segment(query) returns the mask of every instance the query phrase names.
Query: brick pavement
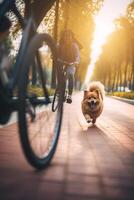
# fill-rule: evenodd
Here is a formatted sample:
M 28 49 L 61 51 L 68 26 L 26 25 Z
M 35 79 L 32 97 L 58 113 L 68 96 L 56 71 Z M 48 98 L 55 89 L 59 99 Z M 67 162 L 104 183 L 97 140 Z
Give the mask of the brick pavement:
M 17 132 L 17 128 L 15 124 L 9 125 L 8 127 L 0 128 L 0 200 L 22 200 L 26 199 L 39 200 L 134 200 L 134 118 L 134 106 L 112 99 L 106 97 L 104 111 L 102 115 L 97 121 L 96 126 L 88 126 L 85 122 L 80 109 L 81 94 L 76 94 L 73 99 L 73 105 L 65 105 L 63 122 L 60 139 L 56 153 L 50 167 L 43 171 L 39 172 L 31 168 L 26 161 L 22 153 L 19 142 Z

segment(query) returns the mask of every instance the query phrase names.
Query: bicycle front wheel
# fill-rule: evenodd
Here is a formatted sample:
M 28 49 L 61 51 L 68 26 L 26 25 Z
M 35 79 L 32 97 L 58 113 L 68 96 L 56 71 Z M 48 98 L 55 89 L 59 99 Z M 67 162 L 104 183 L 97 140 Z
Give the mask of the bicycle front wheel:
M 50 162 L 55 152 L 59 136 L 62 118 L 62 114 L 63 106 L 61 93 L 60 92 L 57 101 L 57 108 L 54 113 L 52 110 L 52 104 L 56 88 L 57 88 L 57 77 L 60 76 L 58 69 L 56 67 L 55 78 L 55 87 L 52 87 L 53 64 L 53 60 L 56 55 L 56 50 L 53 41 L 49 35 L 45 34 L 37 34 L 31 41 L 28 48 L 27 55 L 25 59 L 21 76 L 19 83 L 19 110 L 18 114 L 19 118 L 19 125 L 20 139 L 24 153 L 29 163 L 33 166 L 38 169 L 42 169 L 46 167 Z

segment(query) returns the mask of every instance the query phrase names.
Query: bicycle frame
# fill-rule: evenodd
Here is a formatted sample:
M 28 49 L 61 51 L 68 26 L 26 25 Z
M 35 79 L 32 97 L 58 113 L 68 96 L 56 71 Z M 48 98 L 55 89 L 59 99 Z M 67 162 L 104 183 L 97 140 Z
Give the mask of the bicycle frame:
M 57 145 L 59 137 L 62 120 L 63 106 L 61 95 L 59 95 L 57 107 L 56 114 L 52 113 L 51 105 L 53 97 L 51 91 L 51 84 L 52 65 L 50 74 L 51 73 L 48 80 L 43 70 L 43 66 L 40 54 L 40 48 L 45 42 L 49 49 L 51 50 L 47 52 L 52 54 L 51 61 L 55 61 L 57 61 L 56 46 L 51 36 L 45 33 L 41 34 L 36 33 L 36 28 L 34 25 L 34 21 L 32 17 L 28 18 L 27 23 L 25 20 L 16 9 L 12 9 L 13 12 L 17 13 L 19 21 L 23 29 L 23 33 L 19 49 L 17 53 L 16 60 L 15 64 L 13 66 L 13 70 L 12 75 L 6 87 L 0 79 L 0 83 L 0 120 L 0 124 L 6 124 L 10 118 L 10 114 L 15 110 L 19 111 L 18 112 L 18 124 L 20 140 L 23 151 L 26 158 L 29 163 L 30 164 L 37 169 L 43 169 L 47 167 L 54 155 Z M 40 80 L 40 87 L 43 92 L 40 97 L 36 92 L 31 93 L 29 86 L 31 86 L 32 68 L 33 67 L 37 68 L 37 75 L 39 75 L 39 80 L 34 82 L 37 87 Z M 59 69 L 56 62 L 55 62 L 56 70 L 57 80 L 59 80 Z M 8 9 L 7 11 L 4 7 L 3 17 L 7 13 Z M 14 92 L 17 87 L 17 97 L 15 97 Z M 36 150 L 37 145 L 39 145 L 41 151 Z M 34 144 L 33 146 L 32 142 L 35 137 Z M 43 106 L 41 110 L 40 108 L 41 104 Z M 47 86 L 47 79 L 49 84 Z M 5 1 L 11 3 L 11 1 Z M 50 120 L 51 116 L 52 118 L 51 122 Z M 36 105 L 37 107 L 37 113 L 36 110 Z M 30 135 L 35 131 L 34 134 Z M 44 141 L 44 137 L 46 138 Z
M 8 83 L 4 89 L 3 89 L 8 95 L 9 93 L 9 97 L 5 98 L 6 102 L 4 103 L 8 103 L 12 109 L 12 110 L 16 110 L 17 108 L 17 99 L 12 98 L 14 89 L 15 89 L 18 84 L 18 82 L 21 72 L 23 66 L 22 65 L 24 64 L 22 64 L 26 54 L 26 50 L 28 46 L 30 40 L 34 35 L 36 32 L 36 28 L 34 20 L 32 16 L 26 20 L 22 17 L 17 8 L 15 4 L 15 0 L 14 1 L 10 0 L 6 0 L 6 5 L 2 11 L 4 12 L 0 12 L 0 17 L 2 17 L 2 13 L 4 15 L 10 10 L 16 15 L 19 22 L 23 30 L 23 32 L 21 41 L 18 53 L 16 57 L 16 60 L 14 66 L 13 64 L 13 69 L 12 74 Z M 44 101 L 43 99 L 42 104 L 47 104 L 51 102 L 49 98 L 49 96 L 46 86 L 45 88 L 45 85 L 43 89 L 45 94 L 46 100 Z M 38 52 L 37 53 L 37 59 L 40 71 L 41 77 L 43 79 L 42 74 L 43 74 L 41 70 L 42 70 Z M 32 14 L 32 9 L 30 8 L 31 16 Z M 46 82 L 45 81 L 45 80 L 42 81 Z M 41 104 L 41 101 L 40 102 Z
M 2 95 L 4 98 L 5 104 L 6 105 L 8 106 L 11 111 L 18 110 L 18 98 L 14 98 L 13 95 L 14 89 L 17 87 L 19 78 L 21 73 L 22 67 L 23 67 L 22 64 L 26 54 L 26 50 L 28 46 L 30 40 L 36 31 L 35 25 L 32 16 L 26 20 L 25 19 L 20 13 L 17 8 L 15 4 L 15 0 L 8 0 L 3 2 L 3 3 L 6 2 L 4 5 L 2 4 L 2 9 L 0 9 L 0 18 L 10 11 L 14 13 L 14 14 L 17 18 L 23 30 L 21 41 L 18 52 L 17 54 L 15 63 L 13 65 L 12 73 L 8 83 L 7 85 L 1 88 L 3 94 Z M 4 93 L 4 96 L 3 95 Z
M 15 4 L 15 0 L 7 0 L 3 2 L 2 3 L 0 6 L 0 18 L 4 16 L 7 12 L 11 10 L 16 16 L 17 17 L 19 22 L 20 22 L 21 26 L 24 27 L 24 20 L 17 8 Z
M 15 4 L 15 0 L 14 1 L 10 0 L 6 0 L 8 1 L 3 2 L 2 6 L 3 6 L 1 10 L 0 11 L 0 17 L 4 16 L 10 9 L 13 13 L 14 13 L 18 20 L 23 30 L 23 32 L 21 42 L 18 53 L 16 59 L 16 61 L 13 67 L 13 72 L 10 80 L 6 88 L 10 90 L 10 94 L 13 91 L 18 81 L 20 72 L 21 70 L 22 62 L 25 55 L 25 51 L 27 47 L 30 37 L 33 33 L 35 28 L 34 25 L 34 23 L 32 17 L 27 20 L 27 23 L 20 13 L 17 8 Z
M 30 18 L 27 23 L 26 27 L 24 29 L 22 37 L 20 46 L 19 51 L 16 58 L 16 61 L 13 67 L 13 71 L 12 75 L 13 74 L 10 81 L 9 82 L 7 88 L 11 90 L 9 91 L 13 91 L 13 90 L 15 87 L 18 81 L 21 70 L 22 64 L 22 62 L 24 58 L 26 52 L 25 51 L 28 45 L 29 40 L 32 32 L 31 30 L 33 29 L 33 22 L 32 18 Z

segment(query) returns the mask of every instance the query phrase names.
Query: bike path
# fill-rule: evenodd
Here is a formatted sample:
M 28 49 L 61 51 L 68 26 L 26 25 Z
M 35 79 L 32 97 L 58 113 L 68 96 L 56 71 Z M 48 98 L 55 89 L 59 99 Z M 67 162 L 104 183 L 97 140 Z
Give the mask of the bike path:
M 36 171 L 27 163 L 22 153 L 17 132 L 17 128 L 16 124 L 11 124 L 5 127 L 0 127 L 0 200 L 22 200 L 26 199 L 39 200 L 115 200 L 134 200 L 134 118 L 134 106 L 117 100 L 106 97 L 104 111 L 100 118 L 97 121 L 96 126 L 89 125 L 85 122 L 80 109 L 82 96 L 82 92 L 73 96 L 73 103 L 70 105 L 66 104 L 64 110 L 64 115 L 60 139 L 56 153 L 50 167 L 43 171 Z

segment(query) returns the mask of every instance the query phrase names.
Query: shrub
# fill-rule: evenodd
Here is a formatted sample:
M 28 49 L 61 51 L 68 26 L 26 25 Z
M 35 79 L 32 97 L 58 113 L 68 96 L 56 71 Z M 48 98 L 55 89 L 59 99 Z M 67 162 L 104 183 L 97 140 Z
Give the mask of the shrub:
M 31 93 L 33 93 L 40 97 L 43 96 L 43 89 L 40 87 L 34 86 L 30 86 L 28 89 L 29 93 L 33 94 Z M 52 89 L 48 89 L 49 95 L 54 95 L 54 91 L 56 90 Z
M 134 99 L 134 92 L 114 92 L 109 95 L 111 95 L 123 98 L 132 99 Z

